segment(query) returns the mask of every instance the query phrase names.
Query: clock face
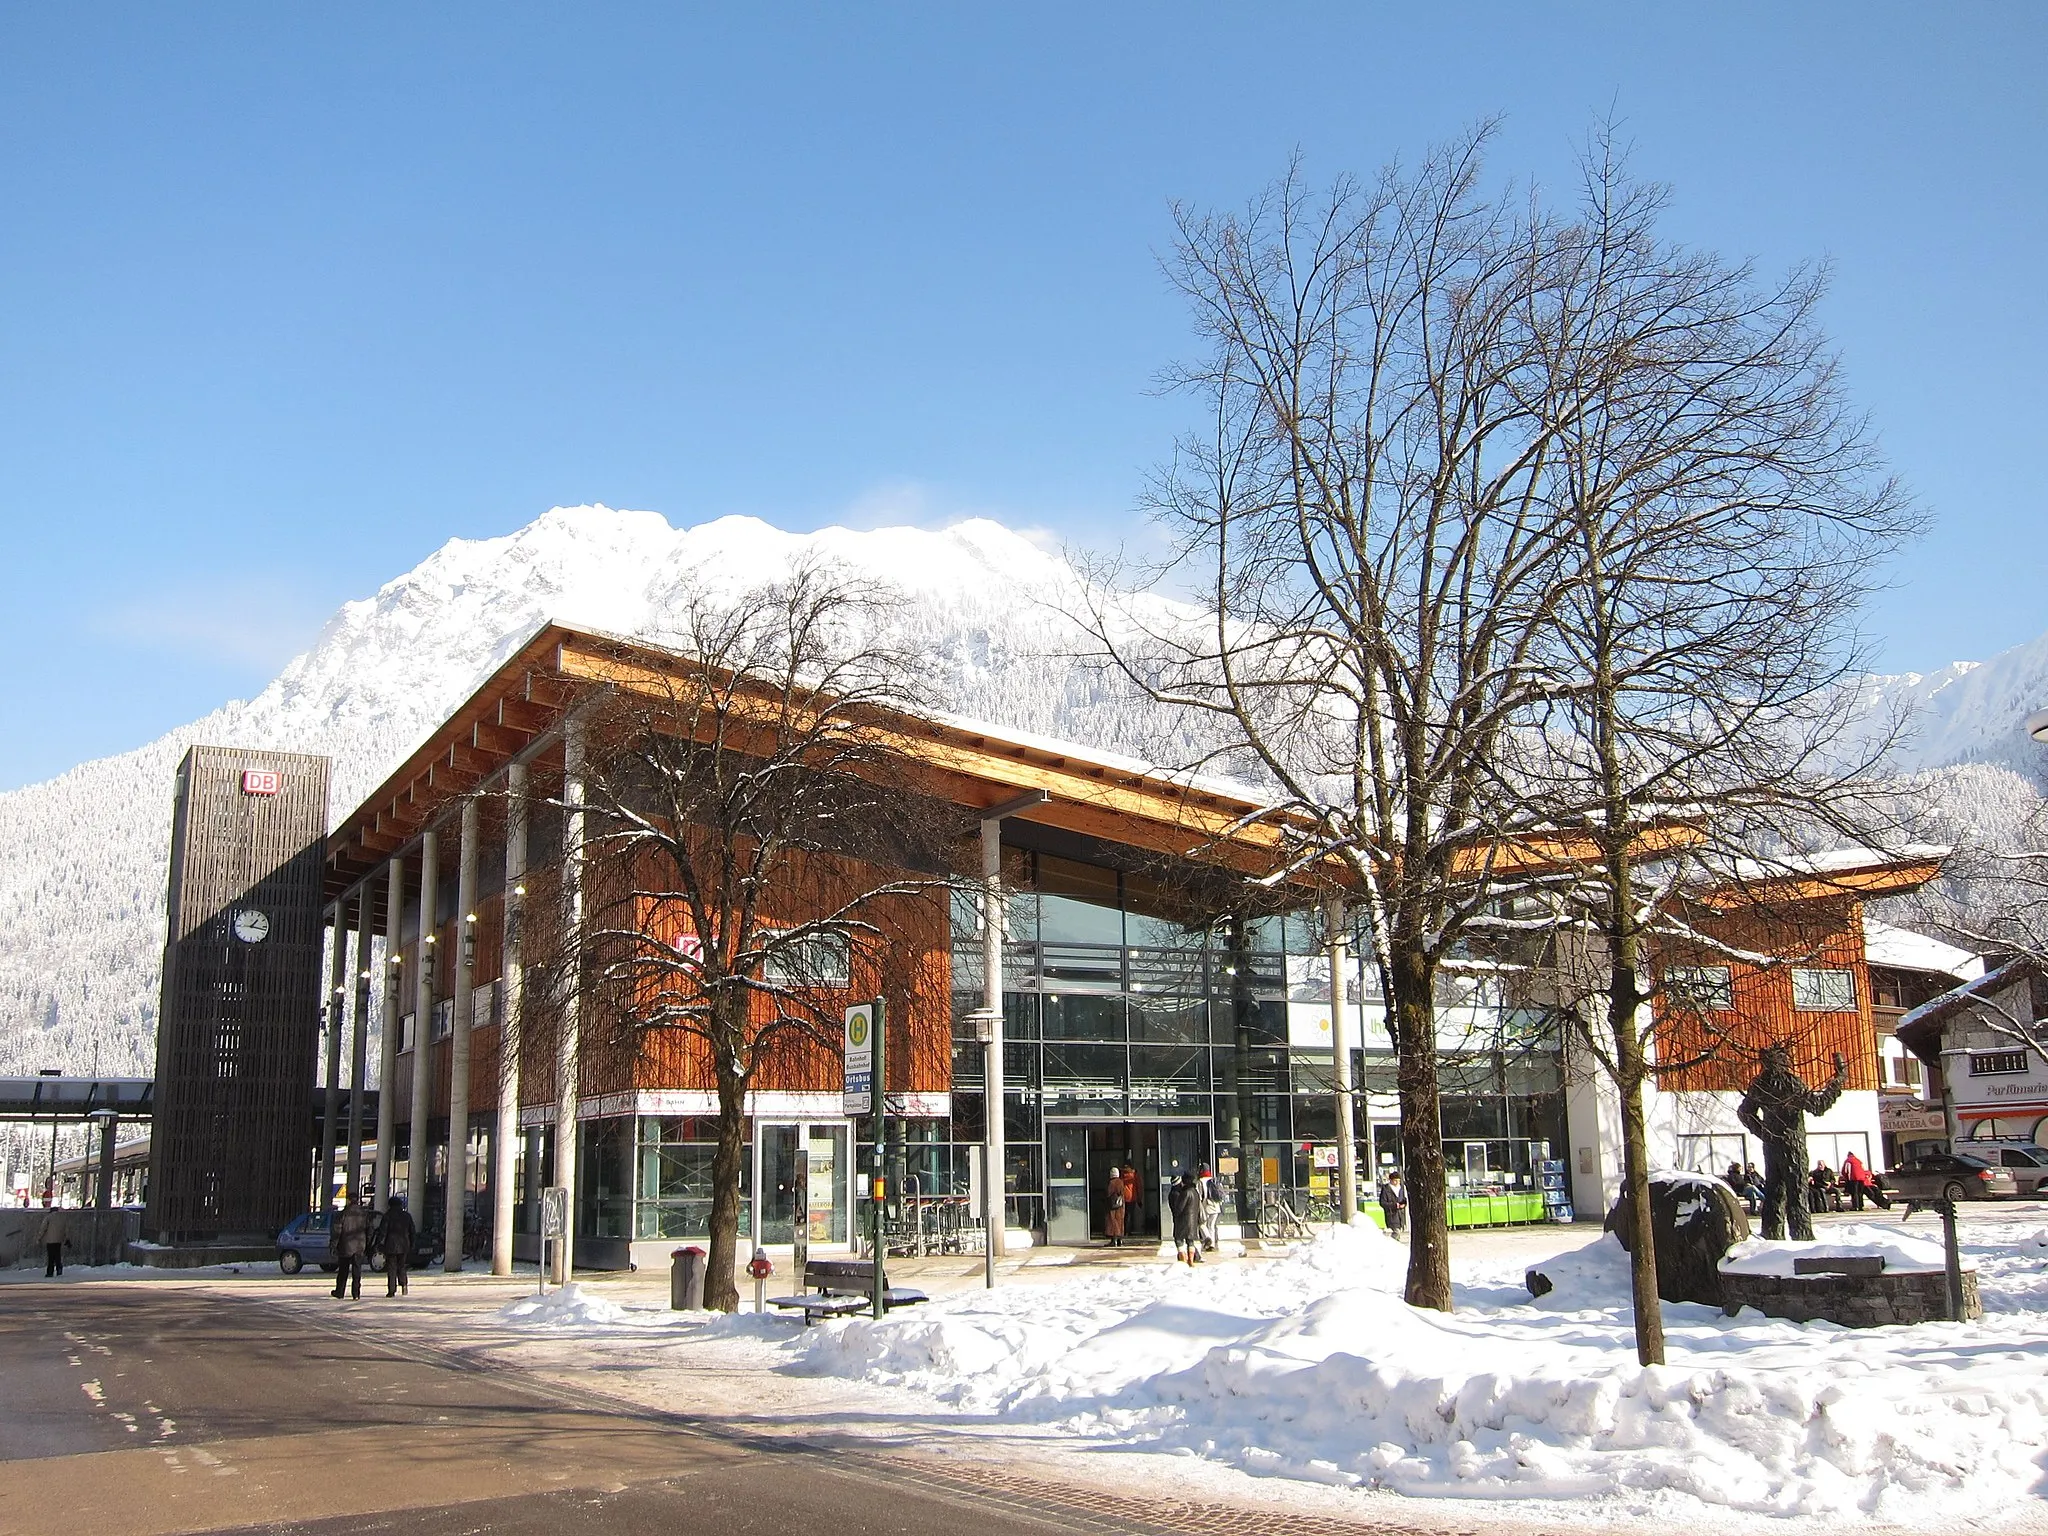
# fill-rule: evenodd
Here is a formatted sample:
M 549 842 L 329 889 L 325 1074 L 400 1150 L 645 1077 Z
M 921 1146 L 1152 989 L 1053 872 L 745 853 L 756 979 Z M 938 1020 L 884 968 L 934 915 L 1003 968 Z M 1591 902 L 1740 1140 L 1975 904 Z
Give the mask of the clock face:
M 264 912 L 251 908 L 236 913 L 233 926 L 236 937 L 246 943 L 253 944 L 259 943 L 266 938 L 270 929 L 270 921 Z

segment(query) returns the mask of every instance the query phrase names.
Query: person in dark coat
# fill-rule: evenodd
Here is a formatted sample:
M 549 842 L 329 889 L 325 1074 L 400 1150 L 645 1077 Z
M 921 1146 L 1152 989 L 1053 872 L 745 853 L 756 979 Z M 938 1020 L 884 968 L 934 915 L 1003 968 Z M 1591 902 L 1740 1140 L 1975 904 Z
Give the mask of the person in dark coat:
M 1390 1236 L 1400 1236 L 1406 1232 L 1408 1199 L 1399 1170 L 1391 1170 L 1380 1183 L 1378 1197 L 1385 1220 L 1386 1230 Z
M 1166 1198 L 1171 1217 L 1176 1259 L 1190 1265 L 1202 1262 L 1202 1200 L 1200 1190 L 1193 1172 L 1185 1172 L 1169 1188 Z
M 335 1215 L 330 1231 L 329 1250 L 337 1265 L 333 1297 L 341 1300 L 346 1293 L 350 1299 L 360 1299 L 361 1276 L 370 1234 L 370 1217 L 358 1194 L 352 1191 L 342 1211 Z
M 1111 1247 L 1121 1247 L 1125 1235 L 1127 1214 L 1124 1177 L 1121 1168 L 1112 1167 L 1106 1189 L 1107 1211 L 1105 1221 L 1105 1232 Z
M 407 1271 L 416 1235 L 416 1226 L 405 1205 L 404 1197 L 395 1195 L 390 1198 L 381 1225 L 380 1244 L 386 1260 L 387 1298 L 409 1293 L 409 1279 Z

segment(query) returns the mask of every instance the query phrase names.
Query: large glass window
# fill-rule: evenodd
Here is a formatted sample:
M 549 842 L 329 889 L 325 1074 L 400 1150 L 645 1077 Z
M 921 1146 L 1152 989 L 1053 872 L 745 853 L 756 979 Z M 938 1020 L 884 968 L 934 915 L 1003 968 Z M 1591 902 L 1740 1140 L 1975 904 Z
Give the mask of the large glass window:
M 1042 1095 L 1047 1115 L 1122 1118 L 1128 1111 L 1126 1082 L 1127 1062 L 1125 1049 L 1120 1045 L 1056 1043 L 1050 1041 L 1044 1046 Z
M 640 1238 L 702 1237 L 709 1233 L 712 1191 L 712 1167 L 717 1123 L 706 1117 L 643 1117 L 639 1123 L 637 1210 L 634 1235 Z M 752 1156 L 742 1151 L 741 1237 L 751 1235 Z

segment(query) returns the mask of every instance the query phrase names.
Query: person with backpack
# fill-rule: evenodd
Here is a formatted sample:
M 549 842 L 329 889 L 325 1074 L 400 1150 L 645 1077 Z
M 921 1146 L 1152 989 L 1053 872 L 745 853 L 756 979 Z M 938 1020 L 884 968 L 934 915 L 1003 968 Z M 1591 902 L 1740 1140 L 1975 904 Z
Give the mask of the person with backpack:
M 1106 1186 L 1107 1212 L 1105 1220 L 1105 1233 L 1112 1248 L 1122 1247 L 1126 1228 L 1126 1212 L 1125 1183 L 1122 1168 L 1113 1166 Z

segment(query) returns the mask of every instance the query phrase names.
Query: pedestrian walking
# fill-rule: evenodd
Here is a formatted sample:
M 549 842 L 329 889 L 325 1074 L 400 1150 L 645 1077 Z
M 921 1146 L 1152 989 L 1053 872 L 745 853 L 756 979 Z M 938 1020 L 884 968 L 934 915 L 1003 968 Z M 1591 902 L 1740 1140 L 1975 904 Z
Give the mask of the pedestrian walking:
M 407 1272 L 416 1234 L 416 1225 L 406 1209 L 404 1196 L 392 1195 L 389 1201 L 380 1226 L 379 1243 L 386 1260 L 387 1298 L 409 1293 L 409 1278 Z
M 1379 1185 L 1378 1198 L 1385 1220 L 1386 1230 L 1390 1236 L 1400 1236 L 1406 1233 L 1407 1223 L 1408 1198 L 1398 1169 L 1389 1171 Z
M 70 1240 L 68 1213 L 61 1207 L 52 1206 L 45 1210 L 43 1232 L 46 1255 L 46 1278 L 62 1277 L 64 1268 L 64 1250 Z
M 1106 1186 L 1107 1210 L 1105 1221 L 1105 1232 L 1111 1247 L 1118 1248 L 1122 1246 L 1126 1228 L 1126 1214 L 1125 1183 L 1122 1169 L 1113 1166 Z
M 1127 1236 L 1142 1237 L 1142 1181 L 1137 1165 L 1125 1166 L 1124 1173 L 1125 1228 Z
M 1220 1218 L 1225 1199 L 1225 1193 L 1221 1181 L 1207 1164 L 1202 1167 L 1198 1183 L 1203 1203 L 1202 1240 L 1205 1251 L 1214 1252 L 1220 1250 Z
M 1184 1172 L 1167 1191 L 1167 1202 L 1172 1221 L 1173 1240 L 1177 1260 L 1190 1266 L 1201 1262 L 1201 1194 L 1193 1172 Z
M 360 1299 L 361 1278 L 370 1232 L 370 1217 L 357 1192 L 351 1192 L 342 1210 L 335 1215 L 330 1229 L 329 1250 L 336 1263 L 335 1298 Z

